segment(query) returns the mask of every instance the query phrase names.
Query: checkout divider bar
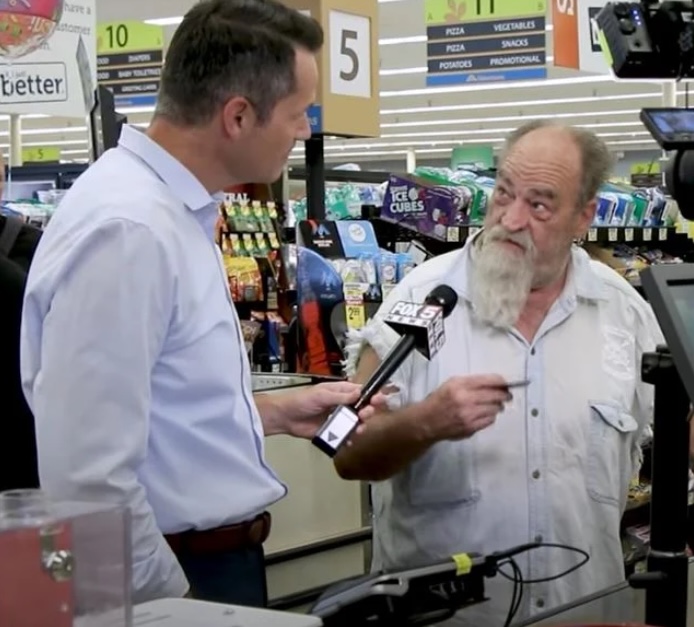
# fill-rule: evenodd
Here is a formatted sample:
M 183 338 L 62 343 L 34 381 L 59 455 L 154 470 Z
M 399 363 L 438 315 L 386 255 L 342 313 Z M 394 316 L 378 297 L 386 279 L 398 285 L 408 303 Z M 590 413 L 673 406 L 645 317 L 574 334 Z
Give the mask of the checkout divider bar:
M 357 531 L 341 534 L 337 536 L 288 549 L 276 551 L 267 555 L 265 559 L 266 567 L 270 569 L 275 566 L 316 556 L 322 554 L 361 544 L 371 544 L 372 527 L 365 527 Z M 318 599 L 325 590 L 336 582 L 330 581 L 322 585 L 313 587 L 270 599 L 268 605 L 269 609 L 281 611 L 288 611 L 312 604 Z M 364 572 L 354 574 L 357 575 L 364 574 L 368 568 L 365 562 Z

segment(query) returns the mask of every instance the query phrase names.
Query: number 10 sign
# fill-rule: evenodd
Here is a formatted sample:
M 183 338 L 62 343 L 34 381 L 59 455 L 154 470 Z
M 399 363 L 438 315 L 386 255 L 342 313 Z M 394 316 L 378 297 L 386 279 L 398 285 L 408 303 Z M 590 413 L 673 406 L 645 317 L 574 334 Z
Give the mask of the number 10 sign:
M 348 137 L 376 137 L 380 134 L 378 54 L 378 0 L 282 0 L 285 4 L 309 15 L 321 23 L 325 34 L 325 45 L 319 56 L 320 85 L 317 105 L 321 107 L 322 121 L 321 134 Z

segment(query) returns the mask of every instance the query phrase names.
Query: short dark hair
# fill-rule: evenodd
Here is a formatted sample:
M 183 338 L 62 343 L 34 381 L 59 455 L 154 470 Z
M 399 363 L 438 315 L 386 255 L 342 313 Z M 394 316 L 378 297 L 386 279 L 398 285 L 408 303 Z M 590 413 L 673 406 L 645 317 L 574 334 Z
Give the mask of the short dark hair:
M 589 129 L 563 124 L 551 119 L 535 119 L 524 124 L 511 133 L 507 138 L 500 161 L 503 161 L 508 153 L 519 140 L 533 131 L 544 128 L 559 128 L 567 132 L 579 149 L 581 156 L 581 178 L 577 208 L 580 209 L 596 197 L 601 187 L 607 180 L 613 168 L 614 160 L 605 142 Z
M 322 28 L 317 21 L 275 0 L 201 0 L 189 10 L 173 36 L 165 59 L 155 115 L 162 116 L 182 125 L 198 125 L 208 122 L 222 105 L 233 96 L 242 96 L 250 101 L 261 123 L 267 120 L 278 102 L 292 93 L 296 87 L 295 66 L 296 48 L 303 48 L 315 54 L 322 48 L 324 38 Z

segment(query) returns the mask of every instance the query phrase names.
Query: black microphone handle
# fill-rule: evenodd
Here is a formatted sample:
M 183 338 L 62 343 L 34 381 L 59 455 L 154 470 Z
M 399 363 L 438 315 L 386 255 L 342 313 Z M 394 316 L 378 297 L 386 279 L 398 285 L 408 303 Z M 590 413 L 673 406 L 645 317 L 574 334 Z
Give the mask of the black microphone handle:
M 358 412 L 369 404 L 374 395 L 383 387 L 412 351 L 415 347 L 415 335 L 407 334 L 402 336 L 389 352 L 367 382 L 366 382 L 359 398 L 354 405 L 353 409 Z

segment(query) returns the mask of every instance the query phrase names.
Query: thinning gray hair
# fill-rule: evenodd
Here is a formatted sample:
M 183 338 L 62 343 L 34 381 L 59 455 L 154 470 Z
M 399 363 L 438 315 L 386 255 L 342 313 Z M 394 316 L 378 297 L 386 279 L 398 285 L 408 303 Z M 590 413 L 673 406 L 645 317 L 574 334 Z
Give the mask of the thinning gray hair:
M 581 178 L 577 203 L 577 208 L 581 208 L 596 197 L 600 188 L 608 179 L 614 165 L 614 159 L 607 146 L 597 135 L 588 129 L 562 124 L 550 119 L 535 119 L 524 124 L 511 133 L 507 138 L 500 159 L 502 163 L 510 151 L 520 139 L 536 130 L 544 128 L 558 128 L 567 132 L 572 138 L 579 149 L 581 156 Z

